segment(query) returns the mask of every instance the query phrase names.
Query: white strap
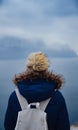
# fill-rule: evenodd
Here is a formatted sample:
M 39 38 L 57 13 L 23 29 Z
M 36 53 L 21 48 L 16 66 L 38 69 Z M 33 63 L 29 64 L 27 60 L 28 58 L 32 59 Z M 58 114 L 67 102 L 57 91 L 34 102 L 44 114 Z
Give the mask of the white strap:
M 46 108 L 51 98 L 48 98 L 48 99 L 41 102 L 40 103 L 40 109 L 44 111 L 45 111 Z
M 22 110 L 26 109 L 28 104 L 27 100 L 25 100 L 27 99 L 23 97 L 20 93 L 17 87 L 15 90 L 15 91 L 19 102 Z
M 19 102 L 22 110 L 26 109 L 28 105 L 28 103 L 26 99 L 26 98 L 23 97 L 20 93 L 17 87 L 15 90 L 15 91 Z M 41 102 L 40 103 L 40 109 L 44 111 L 45 111 L 46 108 L 51 98 L 48 99 Z M 32 104 L 31 102 L 30 104 Z M 37 104 L 36 102 L 35 104 Z

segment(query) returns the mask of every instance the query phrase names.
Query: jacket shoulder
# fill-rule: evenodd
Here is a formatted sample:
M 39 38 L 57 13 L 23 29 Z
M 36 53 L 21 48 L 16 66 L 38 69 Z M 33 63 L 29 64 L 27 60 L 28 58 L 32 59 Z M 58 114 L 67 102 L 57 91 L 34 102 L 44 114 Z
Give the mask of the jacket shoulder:
M 54 93 L 53 97 L 51 98 L 51 102 L 52 104 L 56 104 L 60 106 L 66 105 L 65 104 L 65 99 L 62 93 L 58 90 L 57 89 Z
M 11 107 L 13 110 L 17 111 L 21 110 L 21 107 L 19 103 L 18 99 L 16 95 L 16 92 L 14 90 L 10 95 L 8 103 Z
M 10 95 L 9 98 L 9 102 L 14 101 L 16 98 L 16 94 L 14 90 Z
M 55 91 L 55 95 L 58 99 L 59 100 L 64 101 L 65 100 L 63 95 L 62 92 L 61 92 L 58 90 Z

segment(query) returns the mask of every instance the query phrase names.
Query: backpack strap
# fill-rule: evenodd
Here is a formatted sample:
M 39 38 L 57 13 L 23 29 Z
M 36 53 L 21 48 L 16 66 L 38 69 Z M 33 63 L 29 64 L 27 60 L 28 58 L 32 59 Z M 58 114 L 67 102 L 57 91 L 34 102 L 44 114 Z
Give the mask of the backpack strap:
M 26 98 L 23 97 L 20 93 L 18 88 L 16 88 L 15 91 L 19 102 L 22 110 L 26 109 L 28 105 L 28 103 L 26 99 Z M 41 102 L 40 103 L 40 109 L 44 111 L 45 111 L 46 108 L 51 98 L 48 98 L 48 99 Z M 36 103 L 35 102 L 35 104 L 36 104 Z
M 51 97 L 49 98 L 48 99 L 41 102 L 40 103 L 40 109 L 44 111 L 45 111 L 45 110 L 51 99 Z
M 26 99 L 26 98 L 23 97 L 20 93 L 18 88 L 16 88 L 15 91 L 19 102 L 22 110 L 26 109 L 28 104 L 28 103 Z

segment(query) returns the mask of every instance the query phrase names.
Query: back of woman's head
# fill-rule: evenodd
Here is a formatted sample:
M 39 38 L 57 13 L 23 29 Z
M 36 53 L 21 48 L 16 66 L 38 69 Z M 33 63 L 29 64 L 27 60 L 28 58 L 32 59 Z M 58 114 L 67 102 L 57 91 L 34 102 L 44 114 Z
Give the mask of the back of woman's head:
M 38 71 L 39 72 L 48 70 L 49 64 L 47 56 L 43 53 L 41 52 L 33 52 L 35 53 L 31 53 L 27 58 L 26 63 L 27 70 L 34 71 Z

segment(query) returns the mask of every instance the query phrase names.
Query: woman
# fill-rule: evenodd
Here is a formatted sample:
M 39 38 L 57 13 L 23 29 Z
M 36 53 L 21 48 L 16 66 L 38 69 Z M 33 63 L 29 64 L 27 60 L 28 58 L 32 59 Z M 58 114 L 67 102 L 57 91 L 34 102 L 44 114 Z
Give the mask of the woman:
M 14 81 L 15 85 L 18 87 L 20 93 L 28 102 L 29 103 L 36 102 L 40 102 L 45 100 L 51 97 L 51 99 L 45 111 L 47 114 L 47 116 L 48 130 L 70 130 L 70 127 L 68 114 L 66 106 L 65 100 L 60 91 L 58 90 L 61 88 L 64 81 L 62 77 L 59 75 L 54 74 L 48 70 L 49 66 L 49 63 L 47 58 L 45 54 L 41 52 L 35 52 L 37 53 L 32 53 L 28 56 L 26 64 L 26 70 L 25 72 L 15 76 Z M 5 130 L 13 130 L 15 129 L 18 113 L 21 109 L 20 105 L 17 98 L 15 91 L 11 94 L 11 95 L 9 99 L 8 105 L 5 118 L 4 127 L 5 125 Z

